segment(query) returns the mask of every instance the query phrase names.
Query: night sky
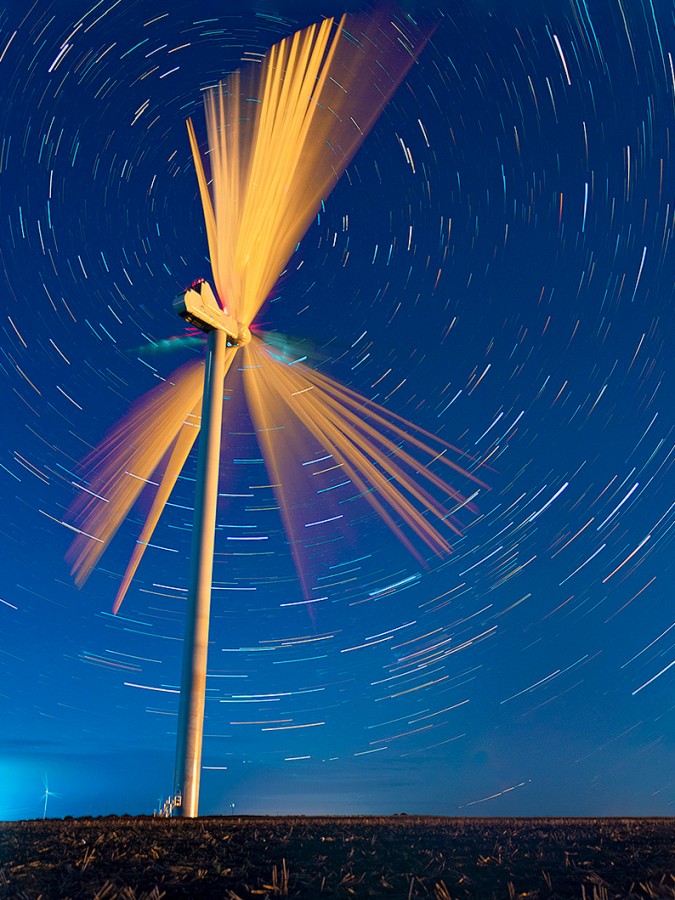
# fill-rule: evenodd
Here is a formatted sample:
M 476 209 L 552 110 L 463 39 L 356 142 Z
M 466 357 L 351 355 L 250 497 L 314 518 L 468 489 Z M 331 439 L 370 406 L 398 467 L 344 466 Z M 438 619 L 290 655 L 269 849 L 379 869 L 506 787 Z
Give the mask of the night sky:
M 449 556 L 420 566 L 360 499 L 344 502 L 341 519 L 318 528 L 310 572 L 317 603 L 304 604 L 288 544 L 245 409 L 235 390 L 227 394 L 216 549 L 201 801 L 202 813 L 418 813 L 452 815 L 672 815 L 675 811 L 675 623 L 673 615 L 673 360 L 675 35 L 671 0 L 464 0 L 403 8 L 440 26 L 297 249 L 260 319 L 279 333 L 290 352 L 460 448 L 487 483 Z M 195 470 L 191 457 L 117 618 L 110 608 L 150 499 L 143 496 L 82 591 L 75 587 L 64 557 L 74 534 L 67 526 L 81 460 L 141 395 L 203 349 L 165 340 L 186 334 L 170 305 L 176 293 L 211 269 L 185 119 L 190 116 L 205 143 L 202 91 L 300 26 L 343 7 L 295 2 L 226 3 L 209 0 L 59 0 L 51 5 L 10 0 L 0 8 L 0 244 L 3 300 L 0 364 L 2 375 L 0 641 L 0 820 L 41 816 L 48 782 L 48 816 L 151 812 L 171 790 Z M 330 508 L 318 492 L 301 500 L 315 522 Z

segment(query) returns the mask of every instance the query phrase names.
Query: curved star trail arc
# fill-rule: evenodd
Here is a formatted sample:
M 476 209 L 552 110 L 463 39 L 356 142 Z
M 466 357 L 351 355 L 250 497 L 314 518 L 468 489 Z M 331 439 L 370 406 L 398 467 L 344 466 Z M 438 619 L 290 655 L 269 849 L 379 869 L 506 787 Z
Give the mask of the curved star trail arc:
M 311 602 L 300 591 L 269 478 L 237 389 L 229 392 L 217 536 L 203 785 L 204 810 L 339 812 L 476 810 L 483 814 L 671 814 L 673 801 L 672 436 L 674 54 L 671 19 L 665 3 L 563 0 L 496 10 L 472 4 L 428 9 L 440 21 L 436 34 L 301 242 L 261 315 L 262 327 L 279 334 L 269 351 L 310 364 L 464 451 L 466 468 L 485 481 L 450 555 L 425 566 L 403 552 L 363 501 L 341 492 L 343 479 L 318 443 L 301 461 L 316 491 L 298 498 L 315 579 Z M 0 693 L 8 731 L 0 744 L 0 768 L 10 786 L 0 818 L 39 815 L 44 772 L 55 792 L 50 813 L 149 811 L 170 785 L 195 464 L 190 458 L 119 616 L 110 615 L 112 600 L 150 500 L 143 497 L 82 592 L 74 589 L 63 556 L 73 534 L 63 523 L 76 489 L 78 462 L 138 397 L 202 352 L 170 310 L 174 294 L 208 270 L 207 245 L 184 119 L 200 122 L 203 92 L 244 62 L 253 62 L 305 20 L 299 4 L 286 16 L 246 7 L 224 15 L 208 3 L 63 5 L 0 13 L 0 199 L 4 301 L 2 352 L 6 413 L 0 457 L 6 561 L 0 592 Z

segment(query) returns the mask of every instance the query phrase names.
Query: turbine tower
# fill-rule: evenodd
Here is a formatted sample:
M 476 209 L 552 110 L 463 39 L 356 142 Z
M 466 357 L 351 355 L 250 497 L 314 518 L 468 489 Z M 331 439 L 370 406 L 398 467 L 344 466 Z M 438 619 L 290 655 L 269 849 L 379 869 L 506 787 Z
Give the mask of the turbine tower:
M 227 349 L 246 345 L 252 339 L 248 327 L 239 324 L 219 306 L 208 283 L 201 279 L 176 298 L 173 308 L 181 317 L 207 334 L 207 344 L 202 407 L 202 418 L 197 466 L 190 577 L 189 581 L 177 734 L 176 763 L 174 781 L 174 797 L 181 799 L 176 809 L 183 817 L 197 817 L 198 811 L 203 732 L 213 561 L 222 423 L 223 387 Z

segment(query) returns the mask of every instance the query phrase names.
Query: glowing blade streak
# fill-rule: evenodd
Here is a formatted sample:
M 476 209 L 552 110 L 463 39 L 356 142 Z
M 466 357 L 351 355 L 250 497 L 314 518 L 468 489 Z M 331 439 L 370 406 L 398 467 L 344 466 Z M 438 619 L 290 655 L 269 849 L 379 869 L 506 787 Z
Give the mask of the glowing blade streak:
M 403 543 L 419 558 L 415 548 L 401 530 L 392 513 L 400 517 L 434 553 L 446 553 L 450 548 L 448 542 L 426 519 L 424 513 L 432 513 L 447 527 L 455 528 L 447 519 L 448 513 L 437 500 L 419 485 L 409 470 L 456 501 L 463 498 L 439 477 L 387 436 L 386 429 L 410 441 L 431 460 L 439 458 L 437 450 L 410 434 L 386 417 L 385 410 L 371 412 L 380 427 L 379 431 L 364 419 L 371 414 L 366 399 L 301 365 L 290 367 L 279 362 L 257 338 L 245 348 L 246 364 L 243 374 L 250 407 L 268 467 L 273 474 L 282 513 L 289 534 L 297 533 L 290 514 L 295 496 L 290 487 L 293 481 L 293 466 L 298 457 L 296 449 L 307 444 L 303 434 L 308 432 L 330 455 L 356 488 Z M 299 571 L 298 543 L 296 539 L 292 544 Z M 455 465 L 441 457 L 448 465 Z
M 89 489 L 74 501 L 70 511 L 80 529 L 96 538 L 92 541 L 88 534 L 77 534 L 68 554 L 77 583 L 81 585 L 91 572 L 137 498 L 184 427 L 188 417 L 199 403 L 202 389 L 203 367 L 201 362 L 190 362 L 177 371 L 171 380 L 150 392 L 137 403 L 126 417 L 120 421 L 101 444 L 84 462 Z
M 244 325 L 250 325 L 323 201 L 327 197 L 430 35 L 419 30 L 414 38 L 404 34 L 398 24 L 378 16 L 363 21 L 356 17 L 324 20 L 274 45 L 261 64 L 233 74 L 227 82 L 204 95 L 212 182 L 209 187 L 192 122 L 187 123 L 198 180 L 215 282 L 221 305 Z
M 117 613 L 149 542 L 166 503 L 170 496 L 176 481 L 185 463 L 196 438 L 198 431 L 198 427 L 185 424 L 180 431 L 174 443 L 170 458 L 154 499 L 152 506 L 137 542 L 117 593 L 113 607 L 113 613 Z M 192 417 L 200 416 L 201 400 L 192 412 Z

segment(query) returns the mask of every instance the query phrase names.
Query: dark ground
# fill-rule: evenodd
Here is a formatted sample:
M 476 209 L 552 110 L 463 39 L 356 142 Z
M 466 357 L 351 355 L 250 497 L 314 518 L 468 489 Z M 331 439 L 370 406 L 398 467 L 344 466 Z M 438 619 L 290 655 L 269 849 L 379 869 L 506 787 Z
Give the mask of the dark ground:
M 430 898 L 434 900 L 465 898 L 573 898 L 577 900 L 609 900 L 613 898 L 675 898 L 675 819 L 451 819 L 400 815 L 392 817 L 319 818 L 292 817 L 213 817 L 190 820 L 135 817 L 111 817 L 5 823 L 0 825 L 0 898 L 93 898 L 97 900 L 169 898 L 224 898 L 230 900 L 284 896 L 303 898 L 338 897 Z

